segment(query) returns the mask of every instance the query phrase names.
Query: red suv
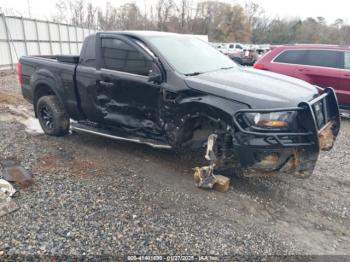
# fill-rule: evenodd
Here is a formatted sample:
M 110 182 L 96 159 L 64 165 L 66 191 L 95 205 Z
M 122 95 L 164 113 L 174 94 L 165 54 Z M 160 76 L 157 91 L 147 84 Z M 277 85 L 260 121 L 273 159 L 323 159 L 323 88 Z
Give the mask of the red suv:
M 322 87 L 333 87 L 336 91 L 339 103 L 341 107 L 350 109 L 350 47 L 322 45 L 290 45 L 286 46 L 280 46 L 275 48 L 260 59 L 254 66 L 257 69 L 266 70 L 290 76 L 304 80 L 312 84 Z

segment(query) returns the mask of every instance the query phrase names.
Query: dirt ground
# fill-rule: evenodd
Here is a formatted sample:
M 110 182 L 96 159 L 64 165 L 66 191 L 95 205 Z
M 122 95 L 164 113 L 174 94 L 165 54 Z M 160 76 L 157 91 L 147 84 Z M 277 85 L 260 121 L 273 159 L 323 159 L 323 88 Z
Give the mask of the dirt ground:
M 62 138 L 49 137 L 36 131 L 36 124 L 28 120 L 32 114 L 32 107 L 22 99 L 15 75 L 0 76 L 0 159 L 15 158 L 34 175 L 35 182 L 29 189 L 19 189 L 19 193 L 14 199 L 21 206 L 20 210 L 0 218 L 0 255 L 84 255 L 177 254 L 230 256 L 236 254 L 273 255 L 350 255 L 350 121 L 343 119 L 341 131 L 334 149 L 321 154 L 317 167 L 313 176 L 305 180 L 286 175 L 269 178 L 240 178 L 232 175 L 230 191 L 226 193 L 197 189 L 192 180 L 192 164 L 183 160 L 170 151 L 153 149 L 145 146 L 74 133 Z

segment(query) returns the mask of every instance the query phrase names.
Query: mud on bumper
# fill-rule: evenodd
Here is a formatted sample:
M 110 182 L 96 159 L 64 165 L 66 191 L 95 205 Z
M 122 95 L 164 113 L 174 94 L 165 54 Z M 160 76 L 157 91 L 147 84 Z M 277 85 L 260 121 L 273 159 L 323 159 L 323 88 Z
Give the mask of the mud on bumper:
M 253 176 L 271 176 L 276 174 L 285 173 L 292 174 L 299 177 L 307 177 L 312 174 L 321 150 L 330 150 L 333 146 L 335 140 L 339 132 L 340 126 L 340 118 L 337 100 L 334 90 L 328 87 L 320 96 L 309 102 L 303 102 L 294 108 L 287 108 L 271 110 L 242 110 L 237 112 L 234 117 L 234 123 L 236 130 L 233 141 L 234 148 L 240 163 L 240 168 L 242 175 L 250 177 Z M 298 126 L 297 130 L 289 131 L 274 131 L 266 129 L 260 130 L 253 130 L 242 125 L 242 116 L 247 113 L 260 113 L 287 112 L 294 111 L 298 113 L 296 119 Z

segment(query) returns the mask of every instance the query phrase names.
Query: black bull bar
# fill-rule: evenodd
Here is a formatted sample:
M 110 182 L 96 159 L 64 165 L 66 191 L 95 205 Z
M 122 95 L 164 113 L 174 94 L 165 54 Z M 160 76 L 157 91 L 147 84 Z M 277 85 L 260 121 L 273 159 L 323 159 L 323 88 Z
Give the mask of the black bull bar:
M 270 176 L 279 173 L 291 173 L 300 177 L 307 177 L 311 175 L 313 171 L 319 155 L 320 150 L 330 150 L 333 146 L 340 129 L 340 117 L 337 99 L 335 92 L 332 88 L 326 88 L 318 97 L 309 102 L 301 102 L 298 107 L 264 110 L 241 110 L 236 113 L 233 119 L 236 130 L 233 143 L 235 148 L 238 152 L 241 168 L 241 172 L 246 176 Z M 275 131 L 266 129 L 258 130 L 244 127 L 241 120 L 243 115 L 247 113 L 272 113 L 275 112 L 297 112 L 298 130 L 293 132 L 287 131 Z

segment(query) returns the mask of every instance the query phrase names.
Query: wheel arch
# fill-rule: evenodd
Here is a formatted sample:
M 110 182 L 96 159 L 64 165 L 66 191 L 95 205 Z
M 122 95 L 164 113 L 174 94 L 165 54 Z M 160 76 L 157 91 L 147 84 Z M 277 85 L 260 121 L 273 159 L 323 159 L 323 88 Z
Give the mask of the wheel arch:
M 214 124 L 213 129 L 218 128 L 222 128 L 222 130 L 228 131 L 233 128 L 233 116 L 236 111 L 245 108 L 245 109 L 249 108 L 247 105 L 237 102 L 213 96 L 203 96 L 201 97 L 185 98 L 177 105 L 176 116 L 167 124 L 165 129 L 168 136 L 169 142 L 172 146 L 178 147 L 188 139 L 194 135 L 194 131 L 204 122 L 207 121 Z
M 44 96 L 52 95 L 56 96 L 60 103 L 64 106 L 64 104 L 61 98 L 56 90 L 48 82 L 44 81 L 37 81 L 34 86 L 33 98 L 33 102 L 35 115 L 37 118 L 37 103 L 40 98 Z

